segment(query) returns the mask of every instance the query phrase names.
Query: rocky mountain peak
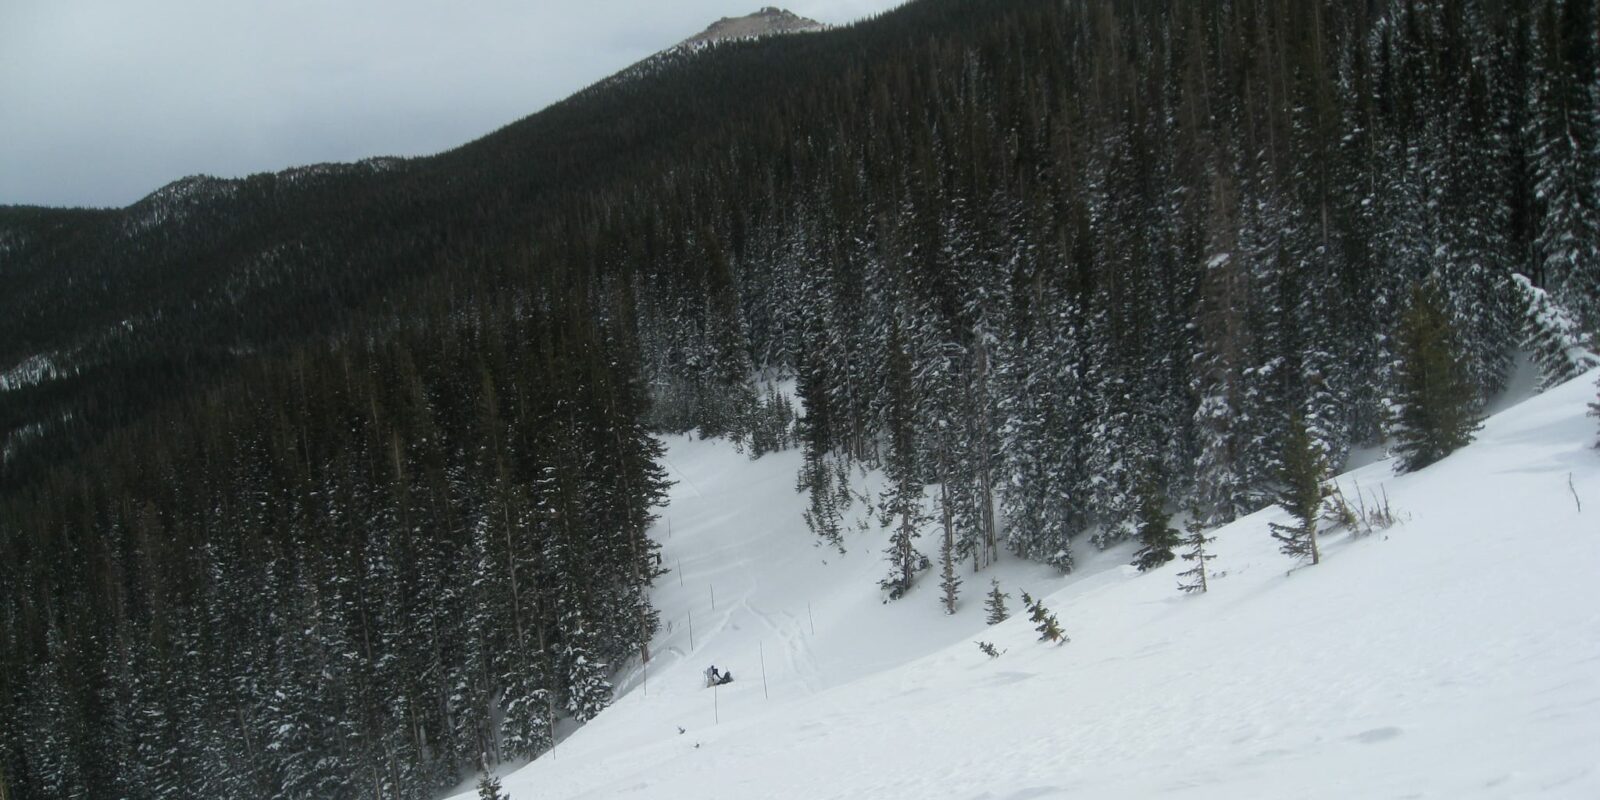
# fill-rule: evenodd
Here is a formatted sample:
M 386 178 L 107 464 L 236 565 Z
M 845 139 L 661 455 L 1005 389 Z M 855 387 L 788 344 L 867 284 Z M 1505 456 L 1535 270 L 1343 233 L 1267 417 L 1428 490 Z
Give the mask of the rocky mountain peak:
M 825 30 L 828 26 L 814 20 L 802 17 L 784 9 L 768 6 L 752 14 L 740 17 L 725 17 L 713 23 L 703 32 L 683 42 L 683 46 L 699 46 L 731 39 L 745 39 L 801 32 Z

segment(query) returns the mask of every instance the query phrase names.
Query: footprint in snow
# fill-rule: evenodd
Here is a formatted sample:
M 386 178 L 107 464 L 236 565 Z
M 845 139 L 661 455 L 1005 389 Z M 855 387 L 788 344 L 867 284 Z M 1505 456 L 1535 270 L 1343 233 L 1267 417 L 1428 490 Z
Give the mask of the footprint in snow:
M 1023 789 L 1006 796 L 1003 800 L 1030 800 L 1037 798 L 1059 796 L 1061 792 L 1060 787 L 1048 786 L 1041 786 L 1039 787 L 1032 787 Z
M 988 685 L 995 686 L 1007 685 L 1020 682 L 1034 677 L 1035 673 L 1019 672 L 1002 672 L 996 674 L 989 679 Z
M 1403 732 L 1401 728 L 1389 726 L 1364 731 L 1349 738 L 1364 744 L 1373 744 L 1385 742 L 1399 737 Z

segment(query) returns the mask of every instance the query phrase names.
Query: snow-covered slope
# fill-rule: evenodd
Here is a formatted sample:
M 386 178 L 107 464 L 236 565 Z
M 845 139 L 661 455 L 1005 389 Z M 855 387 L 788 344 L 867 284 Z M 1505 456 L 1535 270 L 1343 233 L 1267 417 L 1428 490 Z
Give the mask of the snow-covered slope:
M 1282 513 L 1271 508 L 1218 530 L 1211 593 L 1185 597 L 1175 590 L 1176 563 L 1144 576 L 1122 566 L 1127 550 L 1103 553 L 1070 577 L 1012 559 L 967 580 L 959 614 L 941 615 L 934 574 L 902 601 L 883 605 L 877 588 L 884 537 L 875 530 L 852 533 L 846 556 L 815 545 L 800 520 L 794 452 L 750 462 L 724 442 L 671 439 L 668 462 L 677 485 L 656 529 L 668 568 L 655 596 L 665 624 L 648 669 L 627 665 L 615 704 L 548 754 L 504 779 L 512 798 L 1139 798 L 1600 797 L 1600 454 L 1584 404 L 1593 397 L 1593 373 L 1490 418 L 1475 444 L 1421 473 L 1394 477 L 1390 461 L 1378 461 L 1339 478 L 1346 496 L 1386 492 L 1400 523 L 1365 538 L 1328 535 L 1323 565 L 1292 571 L 1266 530 Z M 991 575 L 1016 599 L 1020 589 L 1043 595 L 1072 638 L 1062 647 L 1040 644 L 1024 617 L 986 628 L 981 600 Z M 701 687 L 701 672 L 711 663 L 732 670 L 737 680 L 714 691 Z M 1006 651 L 991 661 L 972 644 L 979 637 Z

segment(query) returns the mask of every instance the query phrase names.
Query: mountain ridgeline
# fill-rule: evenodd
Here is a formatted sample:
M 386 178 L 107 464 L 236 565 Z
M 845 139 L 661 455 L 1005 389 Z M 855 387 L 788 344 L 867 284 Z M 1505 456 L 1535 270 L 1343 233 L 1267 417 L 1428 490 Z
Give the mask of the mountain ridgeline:
M 1075 549 L 1131 537 L 1140 508 L 1190 506 L 1217 523 L 1272 501 L 1291 430 L 1334 465 L 1353 447 L 1407 434 L 1418 398 L 1409 350 L 1424 351 L 1469 408 L 1504 386 L 1517 342 L 1526 340 L 1551 380 L 1575 372 L 1572 343 L 1600 327 L 1600 111 L 1595 3 L 1586 0 L 1323 3 L 922 0 L 850 28 L 676 49 L 479 140 L 434 157 L 318 166 L 235 180 L 186 178 L 122 210 L 0 209 L 0 796 L 12 797 L 429 798 L 481 764 L 543 753 L 560 719 L 588 720 L 610 699 L 610 671 L 647 653 L 656 625 L 647 590 L 660 571 L 646 531 L 665 483 L 652 430 L 741 438 L 755 451 L 800 442 L 813 530 L 844 546 L 837 472 L 851 461 L 882 466 L 890 479 L 881 509 L 896 533 L 886 591 L 935 602 L 918 539 L 940 526 L 949 558 L 978 571 L 1006 552 L 1072 569 Z M 751 381 L 758 371 L 795 376 L 806 414 L 796 430 Z M 933 482 L 937 526 L 920 501 Z

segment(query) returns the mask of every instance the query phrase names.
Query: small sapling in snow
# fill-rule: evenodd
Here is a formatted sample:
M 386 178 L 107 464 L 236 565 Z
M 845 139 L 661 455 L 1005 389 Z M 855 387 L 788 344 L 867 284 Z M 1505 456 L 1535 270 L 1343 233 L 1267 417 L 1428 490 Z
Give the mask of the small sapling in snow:
M 986 623 L 990 625 L 998 624 L 1010 616 L 1005 601 L 1010 597 L 1009 593 L 1001 592 L 997 579 L 991 579 L 991 590 L 988 594 L 985 606 L 987 611 Z

